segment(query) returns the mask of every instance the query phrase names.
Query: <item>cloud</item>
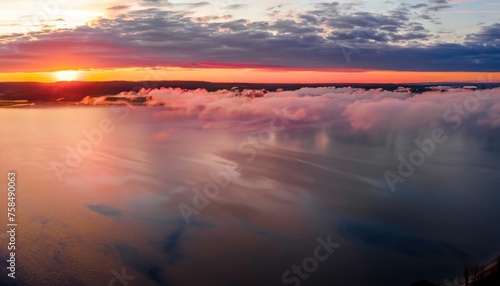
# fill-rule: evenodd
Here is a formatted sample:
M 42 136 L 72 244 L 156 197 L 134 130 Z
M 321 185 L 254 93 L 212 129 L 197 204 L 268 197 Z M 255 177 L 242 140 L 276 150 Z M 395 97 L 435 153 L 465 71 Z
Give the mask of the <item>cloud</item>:
M 142 2 L 141 4 L 145 6 L 153 6 L 160 7 L 165 6 L 169 7 L 174 5 L 167 0 L 142 0 Z
M 420 23 L 406 16 L 409 8 L 403 5 L 385 14 L 355 11 L 346 11 L 339 3 L 323 3 L 315 6 L 313 10 L 301 12 L 293 16 L 266 21 L 253 21 L 235 18 L 229 15 L 221 16 L 191 17 L 190 11 L 167 10 L 153 7 L 146 9 L 130 11 L 110 19 L 104 18 L 97 19 L 84 26 L 68 29 L 33 32 L 26 35 L 17 34 L 9 35 L 8 43 L 0 44 L 0 72 L 70 69 L 172 66 L 193 68 L 200 67 L 245 67 L 317 69 L 359 69 L 417 71 L 470 71 L 489 72 L 499 71 L 500 61 L 498 57 L 499 50 L 498 41 L 498 24 L 485 27 L 477 33 L 468 35 L 465 44 L 440 43 L 424 45 L 421 41 L 430 39 L 434 36 Z M 209 2 L 190 3 L 190 7 L 202 7 Z M 150 3 L 160 3 L 159 0 L 149 0 Z M 15 47 L 14 55 L 11 47 Z
M 205 1 L 203 2 L 189 3 L 188 5 L 193 8 L 197 8 L 206 6 L 210 5 L 210 3 Z
M 423 7 L 428 7 L 428 4 L 424 3 L 417 3 L 419 4 L 411 5 L 410 8 L 414 9 L 425 8 Z
M 453 7 L 449 2 L 448 0 L 429 0 L 430 4 L 427 9 L 428 11 L 435 12 L 445 9 L 451 8 Z
M 131 6 L 123 5 L 116 5 L 118 6 L 113 6 L 106 9 L 108 10 L 125 10 L 129 8 Z
M 232 4 L 230 5 L 229 5 L 223 8 L 230 10 L 235 10 L 242 9 L 248 6 L 245 4 Z
M 472 44 L 476 44 L 483 45 L 500 47 L 500 23 L 497 23 L 490 26 L 483 27 L 480 31 L 479 33 L 475 34 L 467 35 L 466 40 Z
M 165 121 L 191 119 L 206 121 L 203 128 L 208 129 L 221 128 L 226 129 L 241 126 L 259 128 L 263 118 L 271 118 L 279 112 L 283 120 L 290 121 L 290 125 L 333 124 L 338 132 L 353 133 L 418 130 L 422 128 L 432 128 L 443 125 L 453 126 L 457 124 L 485 128 L 500 128 L 500 88 L 474 91 L 469 88 L 450 89 L 446 88 L 432 90 L 419 94 L 411 94 L 406 90 L 390 91 L 375 89 L 322 87 L 320 88 L 303 88 L 293 91 L 284 91 L 268 92 L 260 90 L 245 90 L 241 91 L 225 90 L 210 92 L 204 89 L 190 90 L 167 88 L 140 91 L 140 95 L 148 95 L 152 97 L 150 105 L 164 104 L 164 109 L 154 109 L 156 120 Z M 157 140 L 165 140 L 174 134 L 173 129 L 157 134 Z M 93 104 L 110 104 L 105 101 L 97 99 Z M 219 122 L 233 122 L 228 125 Z

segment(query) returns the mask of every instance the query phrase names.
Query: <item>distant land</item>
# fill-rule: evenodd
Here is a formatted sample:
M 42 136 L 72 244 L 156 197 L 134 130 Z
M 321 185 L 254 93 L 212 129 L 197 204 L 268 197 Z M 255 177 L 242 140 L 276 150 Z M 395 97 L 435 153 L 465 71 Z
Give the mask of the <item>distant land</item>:
M 28 100 L 31 102 L 53 102 L 57 101 L 68 102 L 76 102 L 81 100 L 87 96 L 93 96 L 116 95 L 122 92 L 127 92 L 132 91 L 137 92 L 143 88 L 150 89 L 165 87 L 188 89 L 192 89 L 203 88 L 209 91 L 214 91 L 222 89 L 265 89 L 269 91 L 274 91 L 278 89 L 289 90 L 296 90 L 305 87 L 320 87 L 327 86 L 346 87 L 350 86 L 356 88 L 372 89 L 381 88 L 385 90 L 393 91 L 401 87 L 409 88 L 412 93 L 420 93 L 428 90 L 428 87 L 443 86 L 448 86 L 458 88 L 466 86 L 474 86 L 481 89 L 500 87 L 500 83 L 475 83 L 471 82 L 463 83 L 436 83 L 404 84 L 360 84 L 354 83 L 348 84 L 344 83 L 340 84 L 336 83 L 308 84 L 280 84 L 236 83 L 219 83 L 199 81 L 147 81 L 141 82 L 121 81 L 89 82 L 75 81 L 73 82 L 58 82 L 50 83 L 28 82 L 0 82 L 0 100 Z

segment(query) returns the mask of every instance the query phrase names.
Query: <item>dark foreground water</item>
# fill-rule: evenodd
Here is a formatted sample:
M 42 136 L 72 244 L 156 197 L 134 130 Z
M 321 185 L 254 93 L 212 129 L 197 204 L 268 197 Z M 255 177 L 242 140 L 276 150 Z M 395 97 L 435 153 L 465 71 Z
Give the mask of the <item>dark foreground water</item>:
M 164 107 L 113 108 L 109 107 L 49 107 L 0 110 L 0 159 L 2 230 L 6 225 L 7 172 L 16 171 L 17 190 L 16 203 L 16 280 L 7 277 L 7 236 L 1 236 L 1 285 L 69 285 L 408 285 L 421 278 L 437 282 L 460 273 L 464 265 L 477 260 L 485 262 L 496 255 L 499 248 L 500 157 L 497 131 L 443 128 L 445 142 L 426 145 L 431 154 L 419 161 L 413 172 L 401 181 L 393 181 L 393 191 L 384 176 L 388 170 L 398 179 L 399 154 L 408 160 L 410 153 L 418 149 L 413 140 L 432 138 L 432 128 L 403 132 L 338 135 L 329 124 L 297 125 L 276 122 L 271 118 L 261 118 L 248 123 L 225 121 L 210 122 L 199 120 L 162 120 Z

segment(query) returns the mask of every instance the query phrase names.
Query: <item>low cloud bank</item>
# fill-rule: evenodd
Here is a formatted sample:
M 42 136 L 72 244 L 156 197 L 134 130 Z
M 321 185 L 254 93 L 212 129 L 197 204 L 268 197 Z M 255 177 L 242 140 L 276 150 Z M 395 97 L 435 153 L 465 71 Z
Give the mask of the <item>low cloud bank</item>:
M 163 106 L 154 109 L 155 117 L 159 120 L 197 119 L 209 122 L 228 121 L 240 122 L 246 124 L 257 122 L 271 118 L 278 112 L 292 125 L 309 124 L 329 124 L 349 127 L 350 132 L 402 131 L 426 127 L 433 127 L 445 123 L 455 130 L 463 125 L 474 126 L 485 128 L 500 128 L 500 88 L 481 90 L 465 88 L 430 90 L 420 94 L 414 94 L 403 88 L 393 91 L 377 89 L 320 87 L 318 88 L 303 88 L 293 91 L 282 91 L 268 92 L 264 90 L 220 90 L 212 93 L 204 89 L 188 90 L 172 88 L 165 88 L 149 90 L 144 89 L 137 93 L 130 92 L 111 97 L 85 98 L 81 103 L 94 105 L 113 104 L 129 104 L 133 102 L 154 106 L 159 105 Z M 224 126 L 219 124 L 211 124 L 210 126 Z

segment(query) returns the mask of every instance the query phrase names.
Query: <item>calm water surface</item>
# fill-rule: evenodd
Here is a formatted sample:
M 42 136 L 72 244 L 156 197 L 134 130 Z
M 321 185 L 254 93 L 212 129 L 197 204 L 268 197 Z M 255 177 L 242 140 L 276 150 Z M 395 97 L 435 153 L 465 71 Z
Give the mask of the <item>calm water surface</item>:
M 327 126 L 288 126 L 269 132 L 270 119 L 248 123 L 162 120 L 163 108 L 145 108 L 119 109 L 108 107 L 40 107 L 23 109 L 5 109 L 0 112 L 0 172 L 4 186 L 8 170 L 16 170 L 18 184 L 17 285 L 126 285 L 116 280 L 116 273 L 126 272 L 128 285 L 293 285 L 299 280 L 301 285 L 408 285 L 421 278 L 439 282 L 460 272 L 465 263 L 494 257 L 500 240 L 499 217 L 500 154 L 490 135 L 470 134 L 475 131 L 444 129 L 449 137 L 404 183 L 398 183 L 393 193 L 385 182 L 384 171 L 398 169 L 398 154 L 406 156 L 416 148 L 412 140 L 430 138 L 431 130 L 399 134 L 337 136 L 334 128 Z M 325 261 L 309 262 L 302 278 L 286 271 L 313 256 L 320 240 L 338 244 Z M 6 237 L 1 237 L 0 257 L 7 260 Z M 3 268 L 0 284 L 10 285 Z

